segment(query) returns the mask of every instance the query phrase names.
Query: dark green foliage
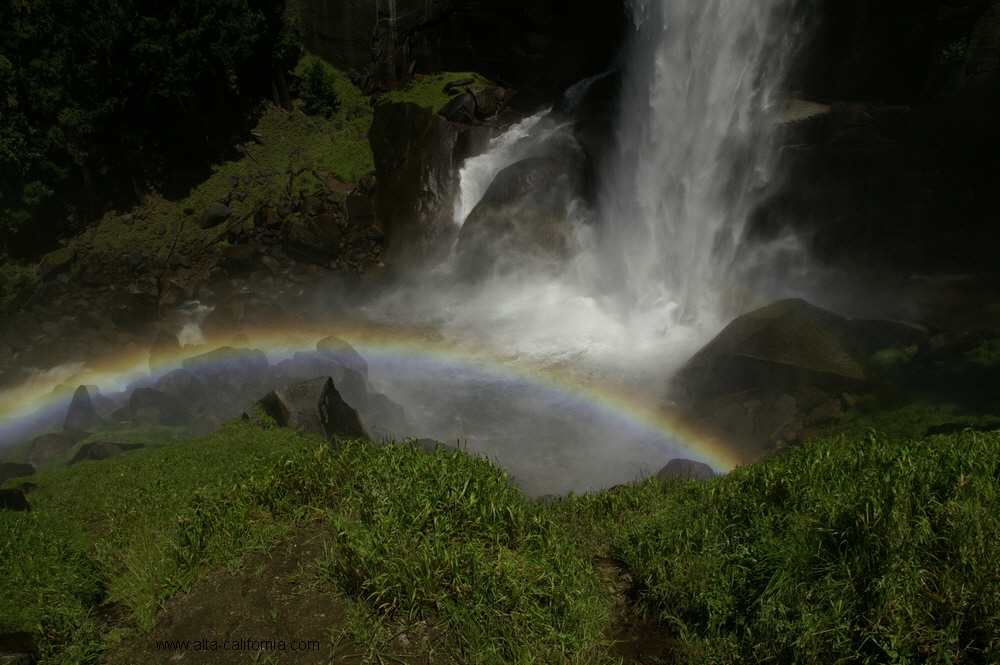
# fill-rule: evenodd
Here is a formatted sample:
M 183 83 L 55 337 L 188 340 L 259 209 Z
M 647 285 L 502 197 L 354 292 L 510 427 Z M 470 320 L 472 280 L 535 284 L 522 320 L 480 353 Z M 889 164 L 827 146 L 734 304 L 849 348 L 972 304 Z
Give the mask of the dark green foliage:
M 232 135 L 242 132 L 259 100 L 272 94 L 272 77 L 283 76 L 300 55 L 283 16 L 284 0 L 178 0 L 172 3 L 149 0 L 17 0 L 0 5 L 0 246 L 23 250 L 42 239 L 49 243 L 63 230 L 58 223 L 69 215 L 82 220 L 96 216 L 109 201 L 132 197 L 176 166 L 202 166 L 225 146 Z
M 339 104 L 333 85 L 334 74 L 329 71 L 322 61 L 313 57 L 303 71 L 299 85 L 299 95 L 304 103 L 303 112 L 312 115 L 322 115 L 329 117 L 337 108 Z

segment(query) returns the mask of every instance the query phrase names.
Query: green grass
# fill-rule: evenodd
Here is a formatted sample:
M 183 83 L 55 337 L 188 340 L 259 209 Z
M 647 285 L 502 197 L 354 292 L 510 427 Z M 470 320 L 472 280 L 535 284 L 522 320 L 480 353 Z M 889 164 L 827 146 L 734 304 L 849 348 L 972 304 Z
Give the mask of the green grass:
M 197 224 L 203 209 L 231 190 L 247 192 L 244 201 L 233 199 L 230 205 L 234 212 L 226 223 L 231 223 L 250 214 L 258 201 L 269 200 L 276 205 L 286 197 L 288 170 L 301 171 L 292 178 L 292 194 L 326 194 L 327 188 L 315 174 L 323 170 L 342 181 L 353 182 L 374 172 L 374 163 L 368 139 L 372 118 L 370 102 L 343 72 L 308 55 L 300 63 L 296 73 L 301 74 L 309 62 L 320 62 L 328 73 L 340 104 L 329 116 L 307 116 L 300 111 L 301 102 L 296 102 L 296 110 L 290 113 L 270 104 L 263 111 L 254 130 L 255 137 L 244 144 L 249 155 L 211 166 L 211 174 L 179 198 L 169 198 L 154 192 L 144 207 L 145 217 L 127 225 L 119 216 L 108 215 L 80 235 L 78 244 L 108 264 L 138 251 L 151 258 L 166 259 L 171 253 L 189 255 L 198 253 L 226 227 L 201 230 Z M 412 102 L 438 110 L 452 97 L 441 92 L 445 83 L 471 77 L 479 84 L 488 83 L 482 76 L 468 72 L 438 74 L 413 83 L 407 89 L 388 93 L 382 100 Z M 232 188 L 222 183 L 230 177 L 240 182 Z
M 347 441 L 334 448 L 309 435 L 233 422 L 207 437 L 36 475 L 32 513 L 0 513 L 0 630 L 30 630 L 40 637 L 45 663 L 95 662 L 117 638 L 89 618 L 92 607 L 113 602 L 126 607 L 136 630 L 147 630 L 165 599 L 221 565 L 236 570 L 247 553 L 268 549 L 300 527 L 329 534 L 325 554 L 302 575 L 350 604 L 344 631 L 368 644 L 374 655 L 389 649 L 393 635 L 416 626 L 432 626 L 443 635 L 434 647 L 468 663 L 606 663 L 607 633 L 616 613 L 593 557 L 611 555 L 631 576 L 632 610 L 670 625 L 675 633 L 674 663 L 994 662 L 1000 655 L 1000 569 L 994 563 L 1000 535 L 1000 433 L 967 433 L 916 440 L 889 439 L 875 434 L 818 439 L 705 484 L 647 480 L 592 495 L 569 497 L 546 504 L 527 502 L 487 460 L 439 451 L 431 456 L 406 446 Z
M 932 662 L 936 663 L 995 662 L 1000 656 L 1000 575 L 994 552 L 1000 537 L 1000 435 L 967 433 L 918 441 L 894 442 L 878 436 L 827 439 L 797 448 L 780 458 L 736 470 L 727 477 L 702 485 L 689 484 L 663 498 L 658 513 L 628 532 L 618 546 L 617 554 L 634 575 L 641 606 L 675 627 L 678 634 L 677 662 L 880 663 Z
M 100 442 L 130 444 L 141 444 L 147 447 L 157 447 L 175 444 L 193 438 L 191 433 L 186 427 L 155 426 L 141 428 L 123 429 L 96 429 L 92 435 L 74 444 L 60 459 L 54 460 L 40 469 L 46 471 L 60 468 L 70 461 L 83 445 L 95 442 Z M 0 459 L 5 462 L 28 463 L 31 450 L 31 441 L 9 451 Z
M 490 81 L 482 76 L 473 72 L 448 72 L 425 77 L 422 81 L 413 81 L 406 89 L 389 92 L 386 96 L 389 101 L 396 102 L 409 102 L 430 108 L 437 112 L 456 95 L 464 91 L 466 86 L 459 87 L 447 94 L 443 92 L 444 86 L 448 83 L 473 77 L 474 81 L 470 86 L 481 85 L 491 85 Z

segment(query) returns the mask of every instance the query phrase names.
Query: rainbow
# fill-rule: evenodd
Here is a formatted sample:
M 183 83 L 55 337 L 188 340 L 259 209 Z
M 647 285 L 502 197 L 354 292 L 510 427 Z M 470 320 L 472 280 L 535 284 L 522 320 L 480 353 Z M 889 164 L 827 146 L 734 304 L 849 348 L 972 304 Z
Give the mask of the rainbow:
M 526 383 L 568 396 L 594 409 L 675 442 L 690 457 L 707 463 L 718 471 L 725 472 L 749 461 L 723 441 L 704 435 L 658 405 L 563 368 L 540 366 L 534 362 L 493 353 L 442 337 L 430 331 L 404 331 L 369 325 L 338 325 L 247 331 L 248 342 L 241 345 L 265 351 L 272 363 L 297 351 L 314 349 L 317 341 L 330 335 L 348 341 L 367 361 L 374 357 L 426 362 L 473 369 L 503 380 Z M 36 375 L 24 385 L 0 392 L 0 441 L 9 440 L 47 414 L 53 417 L 64 411 L 75 387 L 82 384 L 99 386 L 104 393 L 124 390 L 128 383 L 150 376 L 159 376 L 179 366 L 184 359 L 229 345 L 229 340 L 214 339 L 200 345 L 183 347 L 174 353 L 156 354 L 152 363 L 149 349 L 131 345 L 85 363 L 68 364 Z

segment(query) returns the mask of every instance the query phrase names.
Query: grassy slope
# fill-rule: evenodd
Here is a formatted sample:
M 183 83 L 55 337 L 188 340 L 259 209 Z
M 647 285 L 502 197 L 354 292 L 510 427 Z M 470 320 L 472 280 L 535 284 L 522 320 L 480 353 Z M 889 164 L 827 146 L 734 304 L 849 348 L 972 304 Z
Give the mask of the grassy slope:
M 370 100 L 339 70 L 326 64 L 341 106 L 329 117 L 304 115 L 297 110 L 290 114 L 278 107 L 268 105 L 254 131 L 260 136 L 245 145 L 250 155 L 212 166 L 210 175 L 182 196 L 170 198 L 154 193 L 145 207 L 145 217 L 130 223 L 123 222 L 120 216 L 107 216 L 79 235 L 75 242 L 106 262 L 115 262 L 137 251 L 151 258 L 166 259 L 169 253 L 189 255 L 197 252 L 218 235 L 223 227 L 203 230 L 197 225 L 204 206 L 216 202 L 231 189 L 248 193 L 243 202 L 233 199 L 231 222 L 249 214 L 257 201 L 269 199 L 278 203 L 286 187 L 286 174 L 289 169 L 307 168 L 293 178 L 292 193 L 326 191 L 312 171 L 322 170 L 343 181 L 353 182 L 375 171 L 367 135 L 372 121 Z M 472 72 L 449 72 L 427 77 L 404 90 L 392 91 L 383 98 L 391 101 L 415 103 L 438 110 L 452 97 L 441 92 L 446 83 L 472 77 L 479 85 L 489 81 Z M 11 284 L 10 293 L 16 293 L 18 285 L 32 282 L 34 268 L 12 266 L 1 269 Z M 222 183 L 230 177 L 241 181 L 234 189 Z M 300 70 L 309 61 L 307 56 L 300 65 Z M 250 176 L 250 182 L 242 183 L 244 176 Z M 185 208 L 194 212 L 185 215 Z
M 84 662 L 112 642 L 87 616 L 92 606 L 112 602 L 125 604 L 140 629 L 148 628 L 157 604 L 204 572 L 276 543 L 295 526 L 330 529 L 336 542 L 311 573 L 326 589 L 354 603 L 362 637 L 375 642 L 420 619 L 448 627 L 450 646 L 463 662 L 601 662 L 606 646 L 602 638 L 614 612 L 591 559 L 611 554 L 633 575 L 636 607 L 676 629 L 676 662 L 991 662 L 1000 654 L 1000 574 L 993 559 L 1000 537 L 1000 435 L 967 433 L 906 442 L 872 436 L 818 440 L 706 484 L 646 482 L 544 505 L 528 504 L 489 463 L 461 454 L 427 455 L 398 445 L 379 448 L 358 441 L 336 451 L 307 436 L 284 430 L 262 431 L 234 422 L 210 437 L 38 475 L 33 513 L 0 513 L 0 567 L 9 572 L 0 590 L 0 629 L 40 630 L 49 662 Z

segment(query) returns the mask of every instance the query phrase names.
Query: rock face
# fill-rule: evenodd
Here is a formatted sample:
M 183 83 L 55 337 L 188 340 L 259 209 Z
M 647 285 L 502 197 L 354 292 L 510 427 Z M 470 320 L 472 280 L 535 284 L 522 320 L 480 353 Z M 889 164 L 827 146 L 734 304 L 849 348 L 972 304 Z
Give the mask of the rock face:
M 298 427 L 319 435 L 328 440 L 335 436 L 357 438 L 368 438 L 356 411 L 346 404 L 335 387 L 331 377 L 317 377 L 307 380 L 290 384 L 261 398 L 256 404 L 281 427 Z
M 64 430 L 97 428 L 104 426 L 104 420 L 97 413 L 92 403 L 86 386 L 81 385 L 76 389 L 64 422 Z
M 846 319 L 798 299 L 780 301 L 735 319 L 714 339 L 694 356 L 675 376 L 674 384 L 687 401 L 702 401 L 721 395 L 766 386 L 772 391 L 787 392 L 802 384 L 832 387 L 843 384 L 854 385 L 866 379 L 861 362 L 852 353 Z
M 376 212 L 386 236 L 387 256 L 390 260 L 417 259 L 438 256 L 449 249 L 455 234 L 455 227 L 452 218 L 458 167 L 463 159 L 486 147 L 460 140 L 463 130 L 432 111 L 412 103 L 384 103 L 376 107 L 369 137 L 379 185 L 375 195 Z
M 482 198 L 466 219 L 459 234 L 457 248 L 460 270 L 469 277 L 482 276 L 492 269 L 503 274 L 522 267 L 529 262 L 555 262 L 566 256 L 571 230 L 566 210 L 570 194 L 570 179 L 563 166 L 558 160 L 546 157 L 532 157 L 513 164 L 499 172 Z
M 930 0 L 887 2 L 875 8 L 866 0 L 820 0 L 811 9 L 811 35 L 798 59 L 793 87 L 816 99 L 836 100 L 827 115 L 804 136 L 796 131 L 786 138 L 781 190 L 761 205 L 750 230 L 772 239 L 792 230 L 814 257 L 826 264 L 867 269 L 875 265 L 912 273 L 963 273 L 996 270 L 995 248 L 1000 242 L 1000 226 L 994 223 L 1000 202 L 1000 163 L 995 157 L 1000 149 L 1000 125 L 995 120 L 1000 101 L 1000 9 L 996 2 L 941 3 Z
M 292 320 L 282 307 L 269 298 L 250 289 L 245 289 L 221 301 L 202 323 L 202 330 L 207 335 L 220 335 L 264 329 L 268 329 L 291 324 Z
M 512 3 L 507 0 L 402 0 L 388 5 L 367 0 L 289 0 L 288 13 L 300 19 L 304 43 L 309 50 L 341 68 L 361 70 L 374 61 L 376 77 L 385 80 L 401 78 L 410 65 L 423 74 L 438 71 L 475 71 L 520 90 L 521 103 L 527 106 L 554 98 L 555 94 L 577 81 L 604 70 L 619 53 L 629 23 L 624 3 L 619 0 L 539 0 L 529 3 Z
M 707 464 L 681 458 L 673 458 L 656 474 L 656 478 L 661 480 L 674 479 L 704 481 L 710 480 L 716 475 L 712 468 Z

